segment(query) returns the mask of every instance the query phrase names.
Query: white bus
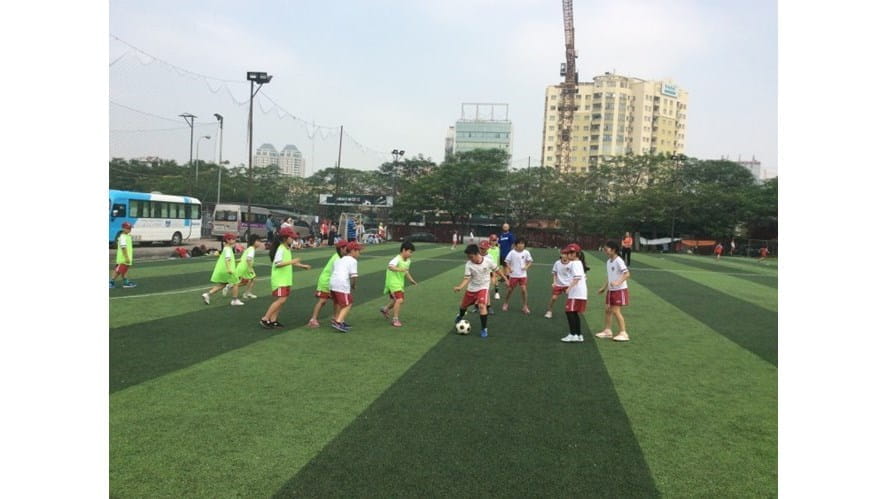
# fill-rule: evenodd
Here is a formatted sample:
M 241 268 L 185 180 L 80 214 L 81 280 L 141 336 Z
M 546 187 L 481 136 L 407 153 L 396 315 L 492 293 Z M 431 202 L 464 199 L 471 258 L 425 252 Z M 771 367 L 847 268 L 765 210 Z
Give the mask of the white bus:
M 248 209 L 247 205 L 233 204 L 217 204 L 213 216 L 211 235 L 219 239 L 227 232 L 232 232 L 237 234 L 240 240 L 246 240 L 247 227 L 251 229 L 251 233 L 260 235 L 264 237 L 268 233 L 265 224 L 267 219 L 271 214 L 269 210 L 265 208 L 254 206 L 253 205 L 249 211 L 251 215 L 251 220 L 247 221 Z
M 199 239 L 201 234 L 201 202 L 196 198 L 187 196 L 169 195 L 156 192 L 149 193 L 115 190 L 109 190 L 109 245 L 115 244 L 123 223 L 128 221 L 132 226 L 131 234 L 134 243 L 143 243 L 160 242 L 177 246 L 190 239 Z

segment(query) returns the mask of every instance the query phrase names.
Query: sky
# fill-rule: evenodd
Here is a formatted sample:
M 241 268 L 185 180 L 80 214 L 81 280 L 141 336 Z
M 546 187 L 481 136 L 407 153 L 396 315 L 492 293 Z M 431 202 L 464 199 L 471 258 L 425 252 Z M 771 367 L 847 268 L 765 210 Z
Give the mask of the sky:
M 116 0 L 109 3 L 109 156 L 118 157 L 158 156 L 188 162 L 190 130 L 179 114 L 196 114 L 195 153 L 203 160 L 218 159 L 218 127 L 213 113 L 223 114 L 222 158 L 235 165 L 248 162 L 247 124 L 250 91 L 246 71 L 265 71 L 274 77 L 254 99 L 253 150 L 267 141 L 278 149 L 295 144 L 305 155 L 308 174 L 337 163 L 339 126 L 344 128 L 341 166 L 369 170 L 390 159 L 393 148 L 441 162 L 447 128 L 460 118 L 462 102 L 506 102 L 513 127 L 513 166 L 539 165 L 546 86 L 560 83 L 559 67 L 565 56 L 562 6 L 557 0 L 343 1 L 336 2 L 278 1 L 151 1 Z M 699 158 L 759 159 L 763 168 L 777 170 L 777 11 L 776 1 L 708 1 L 576 0 L 573 7 L 578 70 L 581 82 L 608 71 L 649 80 L 671 79 L 689 93 L 686 155 Z

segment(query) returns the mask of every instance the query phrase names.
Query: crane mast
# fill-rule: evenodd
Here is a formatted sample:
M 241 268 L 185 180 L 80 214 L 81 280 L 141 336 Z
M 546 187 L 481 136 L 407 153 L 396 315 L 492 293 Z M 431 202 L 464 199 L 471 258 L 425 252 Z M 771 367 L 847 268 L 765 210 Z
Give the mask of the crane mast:
M 578 90 L 578 78 L 575 61 L 577 57 L 575 49 L 572 0 L 562 0 L 564 24 L 566 59 L 561 68 L 561 75 L 565 79 L 560 85 L 560 101 L 557 107 L 558 116 L 557 161 L 554 167 L 560 170 L 571 167 L 571 137 L 575 107 L 575 96 Z

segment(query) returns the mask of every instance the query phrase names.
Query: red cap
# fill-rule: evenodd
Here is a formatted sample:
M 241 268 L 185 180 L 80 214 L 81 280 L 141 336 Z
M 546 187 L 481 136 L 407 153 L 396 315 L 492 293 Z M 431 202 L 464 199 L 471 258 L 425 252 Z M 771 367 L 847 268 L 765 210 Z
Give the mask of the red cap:
M 278 234 L 281 239 L 288 237 L 295 238 L 296 238 L 296 233 L 289 227 L 285 227 L 280 230 Z
M 339 248 L 343 248 L 348 246 L 348 241 L 345 239 L 339 239 L 335 244 L 336 247 Z
M 232 232 L 228 232 L 223 235 L 223 240 L 236 240 L 238 235 Z
M 577 253 L 581 251 L 581 247 L 578 244 L 574 243 L 570 243 L 561 250 L 561 254 L 562 253 L 576 252 Z
M 498 236 L 495 234 L 490 234 L 489 239 L 491 241 L 498 241 Z
M 489 249 L 491 245 L 489 241 L 485 240 L 483 240 L 479 242 L 479 248 L 484 249 Z
M 132 225 L 128 222 L 123 222 L 121 226 L 124 229 L 131 229 L 132 227 Z
M 363 249 L 363 246 L 359 243 L 355 241 L 351 241 L 350 243 L 349 241 L 346 247 L 348 251 L 357 250 L 359 250 L 358 251 Z

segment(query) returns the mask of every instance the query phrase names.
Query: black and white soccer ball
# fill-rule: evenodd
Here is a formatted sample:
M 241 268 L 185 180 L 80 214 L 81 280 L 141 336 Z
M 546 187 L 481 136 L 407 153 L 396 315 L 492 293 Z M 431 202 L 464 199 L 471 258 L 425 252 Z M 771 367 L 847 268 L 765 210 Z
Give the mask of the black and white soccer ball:
M 458 322 L 455 327 L 456 333 L 462 335 L 466 335 L 470 333 L 471 329 L 471 325 L 469 321 L 463 319 Z

